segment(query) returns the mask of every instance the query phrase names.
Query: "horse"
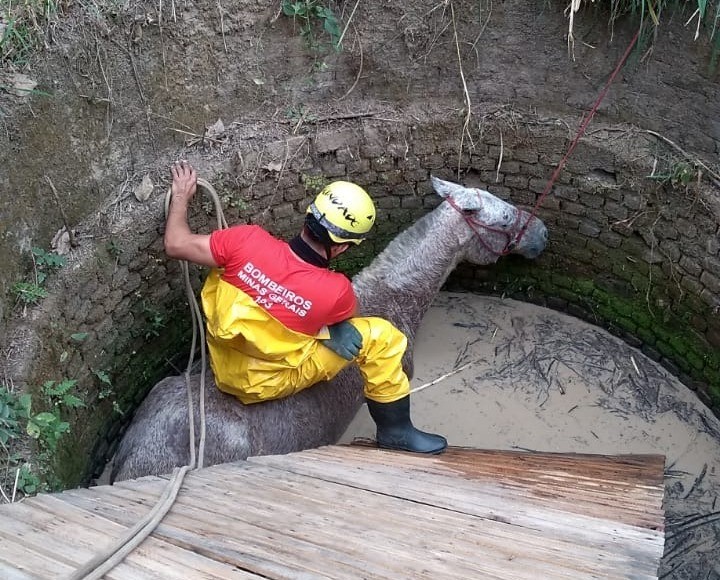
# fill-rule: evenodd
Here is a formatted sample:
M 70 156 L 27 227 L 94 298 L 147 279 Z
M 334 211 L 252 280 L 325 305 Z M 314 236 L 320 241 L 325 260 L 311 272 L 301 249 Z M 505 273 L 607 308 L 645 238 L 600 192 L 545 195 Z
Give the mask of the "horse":
M 501 256 L 512 253 L 533 259 L 541 254 L 547 244 L 548 230 L 539 218 L 481 189 L 467 187 L 431 176 L 432 188 L 443 199 L 438 206 L 395 237 L 373 261 L 353 278 L 352 282 L 362 316 L 377 316 L 387 319 L 407 336 L 408 346 L 403 359 L 403 369 L 412 377 L 412 353 L 416 332 L 425 314 L 452 270 L 462 261 L 483 265 L 495 263 Z M 215 387 L 211 371 L 206 374 L 205 419 L 206 423 L 205 466 L 242 460 L 251 456 L 281 454 L 337 443 L 364 401 L 362 379 L 356 365 L 349 365 L 331 380 L 319 383 L 286 398 L 246 405 Z M 190 462 L 187 384 L 183 376 L 170 376 L 156 384 L 138 408 L 117 449 L 111 474 L 111 481 L 163 474 Z M 199 373 L 190 378 L 195 398 L 195 425 L 199 422 L 198 409 Z

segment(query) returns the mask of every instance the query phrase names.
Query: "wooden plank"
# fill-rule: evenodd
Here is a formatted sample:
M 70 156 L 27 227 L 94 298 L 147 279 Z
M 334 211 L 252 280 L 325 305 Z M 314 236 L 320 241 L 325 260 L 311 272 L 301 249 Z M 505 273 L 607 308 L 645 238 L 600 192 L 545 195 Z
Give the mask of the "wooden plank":
M 423 463 L 414 455 L 375 450 L 368 456 L 362 449 L 343 448 L 325 448 L 304 452 L 303 461 L 319 462 L 326 461 L 336 464 L 341 462 L 351 470 L 362 471 L 364 466 L 371 464 L 377 469 L 388 469 L 392 471 L 403 471 L 411 469 L 419 474 L 430 474 L 443 475 L 457 479 L 462 475 L 466 480 L 485 482 L 489 480 L 494 484 L 501 484 L 505 488 L 514 489 L 507 482 L 504 463 L 486 474 L 480 472 L 484 465 L 476 469 L 471 479 L 466 477 L 466 470 L 459 474 L 454 463 L 449 464 L 446 460 L 439 460 L 435 458 L 427 458 Z M 553 478 L 551 486 L 555 493 L 543 494 L 543 499 L 566 500 L 569 506 L 577 504 L 578 494 L 582 495 L 582 490 L 575 485 L 576 481 L 571 479 L 570 488 L 561 495 L 562 482 L 558 480 L 560 473 L 553 473 L 546 469 L 537 473 L 535 479 L 527 478 L 527 485 L 519 486 L 523 489 L 540 487 L 544 486 L 543 479 Z M 662 474 L 662 467 L 658 464 L 656 482 L 643 482 L 633 489 L 652 496 L 647 506 L 652 506 L 660 515 L 663 489 Z M 624 485 L 621 489 L 610 487 L 610 496 L 615 500 L 630 490 Z M 609 514 L 624 522 L 627 510 L 625 505 L 622 510 Z M 592 490 L 593 496 L 603 494 L 594 481 Z M 250 461 L 267 461 L 266 457 L 250 458 Z M 652 489 L 647 488 L 648 483 L 652 483 Z M 624 505 L 629 502 L 623 499 Z M 630 520 L 626 523 L 636 523 Z
M 38 551 L 34 549 L 34 541 L 26 539 L 32 535 L 32 530 L 15 529 L 10 532 L 5 525 L 7 520 L 3 519 L 3 524 L 0 528 L 0 560 L 2 564 L 0 568 L 3 572 L 2 578 L 13 579 L 31 578 L 36 580 L 60 577 L 73 571 L 73 567 L 58 561 L 53 555 L 49 555 L 44 551 Z M 8 568 L 14 570 L 12 574 L 5 575 Z
M 150 537 L 125 558 L 124 563 L 145 570 L 149 573 L 157 573 L 159 578 L 173 578 L 184 579 L 189 576 L 195 579 L 208 578 L 257 578 L 257 576 L 236 571 L 233 567 L 218 563 L 187 550 L 179 548 L 166 542 Z M 96 543 L 95 554 L 109 546 L 129 528 L 142 518 L 146 512 L 141 512 L 136 519 L 123 525 L 101 516 L 94 511 L 81 508 L 69 501 L 71 495 L 59 494 L 39 496 L 33 499 L 38 506 L 48 512 L 63 517 L 68 521 L 78 525 L 92 528 L 92 533 L 97 538 L 96 532 L 100 533 L 110 527 L 120 530 L 120 533 L 112 532 L 112 539 L 105 537 L 103 543 Z M 126 504 L 131 502 L 134 498 L 126 498 Z M 107 576 L 114 577 L 114 571 Z M 143 510 L 147 509 L 144 505 Z
M 173 541 L 181 531 L 198 531 L 203 537 L 205 549 L 212 551 L 216 558 L 234 558 L 242 555 L 234 552 L 235 547 L 228 545 L 217 538 L 211 538 L 212 532 L 219 527 L 232 537 L 243 538 L 242 549 L 256 557 L 275 559 L 275 564 L 282 563 L 307 573 L 317 574 L 324 572 L 323 550 L 311 541 L 291 541 L 284 534 L 284 529 L 296 523 L 283 521 L 280 525 L 272 519 L 273 511 L 255 497 L 237 494 L 235 498 L 222 494 L 214 511 L 209 510 L 208 495 L 218 491 L 210 486 L 201 496 L 184 490 L 177 504 L 179 514 L 173 513 L 166 518 L 159 533 Z M 347 570 L 347 565 L 337 561 L 332 572 L 342 577 L 356 578 L 362 575 L 362 564 Z M 241 508 L 230 516 L 229 503 L 234 502 Z M 203 501 L 197 502 L 199 496 Z M 263 565 L 258 561 L 255 565 Z
M 218 481 L 224 481 L 224 476 L 220 476 L 216 479 L 218 479 Z M 227 508 L 226 507 L 226 505 L 224 502 L 222 505 L 223 509 Z M 202 473 L 201 471 L 200 473 Z
M 308 491 L 292 494 L 285 490 L 272 489 L 272 481 L 261 482 L 257 490 L 243 488 L 243 494 L 252 502 L 254 514 L 245 509 L 242 518 L 258 525 L 263 524 L 285 531 L 285 536 L 310 542 L 323 547 L 327 557 L 336 562 L 341 558 L 346 562 L 353 557 L 355 567 L 368 569 L 370 563 L 379 553 L 382 566 L 373 574 L 388 573 L 388 558 L 400 571 L 410 572 L 417 562 L 418 550 L 421 556 L 432 552 L 439 553 L 452 539 L 451 533 L 456 532 L 457 528 L 439 529 L 444 514 L 436 514 L 434 528 L 428 532 L 430 539 L 425 540 L 407 532 L 422 530 L 422 524 L 414 515 L 403 510 L 399 522 L 390 504 L 398 504 L 397 500 L 383 497 L 385 505 L 380 508 L 376 505 L 377 496 L 362 497 L 354 490 L 347 490 L 347 500 L 356 500 L 356 505 L 351 505 L 350 501 L 329 502 L 322 488 L 312 487 L 311 498 L 306 497 Z M 449 560 L 460 577 L 479 572 L 474 558 L 467 562 L 460 557 L 456 548 L 436 557 L 439 568 L 433 572 L 447 572 Z M 213 486 L 212 482 L 189 481 L 189 490 L 207 498 L 205 491 Z M 204 508 L 215 511 L 221 510 L 221 504 L 205 503 Z M 343 518 L 338 518 L 338 506 L 342 506 Z M 433 571 L 434 565 L 426 563 L 422 566 Z M 436 541 L 443 535 L 443 542 Z M 419 551 L 418 544 L 425 544 Z
M 505 524 L 497 522 L 478 522 L 476 518 L 419 504 L 414 504 L 394 498 L 336 486 L 345 490 L 345 495 L 335 494 L 328 496 L 325 482 L 314 483 L 308 482 L 304 487 L 312 487 L 312 496 L 319 500 L 314 503 L 307 503 L 302 495 L 294 495 L 287 489 L 275 489 L 282 473 L 273 475 L 265 481 L 258 481 L 259 487 L 256 491 L 248 485 L 242 486 L 243 494 L 255 502 L 258 496 L 267 502 L 274 497 L 300 510 L 305 525 L 311 524 L 327 528 L 323 521 L 336 515 L 336 505 L 342 505 L 345 516 L 342 528 L 338 530 L 340 537 L 364 538 L 371 534 L 377 539 L 365 547 L 363 558 L 367 557 L 381 545 L 384 552 L 390 544 L 397 543 L 402 554 L 425 553 L 430 542 L 433 550 L 447 551 L 454 564 L 469 560 L 466 564 L 476 566 L 478 550 L 482 543 L 491 544 L 487 552 L 498 558 L 514 559 L 519 566 L 529 549 L 532 538 L 527 538 L 527 533 L 533 535 L 539 550 L 547 551 L 547 538 L 530 530 L 514 531 Z M 382 530 L 374 530 L 372 525 L 360 526 L 359 530 L 348 529 L 346 520 L 369 515 L 371 520 L 380 526 Z M 567 577 L 576 579 L 578 570 L 577 555 L 569 559 Z M 428 540 L 408 536 L 408 530 L 427 530 Z M 336 530 L 330 530 L 330 544 L 339 545 Z M 519 557 L 517 548 L 519 532 L 524 532 L 526 536 L 521 538 L 523 549 Z M 283 521 L 292 521 L 291 515 L 280 512 L 276 517 Z M 561 568 L 563 558 L 554 556 L 552 567 Z M 570 544 L 564 547 L 575 552 L 585 548 Z M 593 562 L 588 571 L 598 569 L 598 564 Z M 206 484 L 212 485 L 215 478 L 210 478 Z M 207 496 L 201 487 L 197 493 Z M 488 530 L 494 528 L 498 530 L 494 535 Z M 557 577 L 562 577 L 561 572 L 556 570 Z M 463 536 L 458 535 L 458 530 L 463 530 Z M 224 484 L 231 481 L 223 477 Z M 530 574 L 536 578 L 537 570 Z
M 274 490 L 272 485 L 283 478 L 282 472 L 272 475 L 275 481 L 271 479 L 261 482 L 258 490 L 254 491 L 251 486 L 253 482 L 237 482 L 232 479 L 235 474 L 229 472 L 220 474 L 207 473 L 209 470 L 204 470 L 193 475 L 193 479 L 205 476 L 208 478 L 208 483 L 212 485 L 214 481 L 222 481 L 224 486 L 233 485 L 244 490 L 242 494 L 256 501 L 256 494 L 267 498 Z M 361 493 L 361 491 L 349 489 L 350 496 L 344 497 L 331 497 L 329 503 L 342 505 L 346 512 L 354 497 Z M 578 551 L 582 552 L 587 547 L 584 543 L 579 545 L 575 542 L 569 541 L 565 547 L 565 554 L 573 554 L 573 558 L 576 559 Z M 452 527 L 448 530 L 442 531 L 437 515 L 433 516 L 435 521 L 430 521 L 428 525 L 432 525 L 431 530 L 436 535 L 441 532 L 449 534 L 453 531 L 457 529 Z M 526 532 L 531 532 L 536 534 L 537 543 L 541 550 L 547 545 L 548 539 L 546 534 L 537 533 L 531 530 L 523 530 Z M 366 504 L 370 505 L 374 508 L 373 501 L 376 505 L 380 498 L 386 497 L 375 494 L 370 494 L 370 500 L 364 499 L 360 501 L 361 507 Z M 483 533 L 487 533 L 486 530 L 494 526 L 509 527 L 501 522 L 483 521 L 482 526 L 484 529 Z M 501 546 L 518 539 L 517 536 L 518 531 L 514 530 L 503 538 Z M 313 483 L 305 483 L 305 487 L 313 489 L 313 495 L 319 495 L 318 489 L 325 482 L 319 482 Z M 288 499 L 292 499 L 291 504 L 296 505 L 302 498 L 295 497 L 289 498 L 288 494 L 288 490 L 282 490 L 282 497 Z M 412 517 L 417 519 L 417 511 L 422 504 L 412 503 L 410 509 L 412 510 Z M 378 509 L 378 513 L 387 516 L 392 509 L 386 505 L 384 505 Z M 316 508 L 311 505 L 304 508 L 304 513 L 307 514 Z M 387 519 L 383 520 L 378 520 L 383 522 L 383 530 L 387 530 L 389 526 Z M 607 538 L 604 533 L 597 541 L 603 543 L 607 542 Z M 259 477 L 259 474 L 256 470 L 253 474 L 256 481 Z M 523 545 L 528 544 L 528 538 L 522 538 Z M 440 514 L 454 513 L 443 509 Z M 592 567 L 597 570 L 598 564 L 593 561 Z M 598 550 L 590 552 L 593 556 L 597 556 Z M 554 556 L 554 564 L 558 564 L 558 557 Z M 456 526 L 457 522 L 453 522 L 451 526 Z M 407 506 L 402 506 L 402 509 L 407 509 Z M 322 499 L 327 499 L 327 498 L 321 495 Z M 470 520 L 478 520 L 471 517 Z M 577 562 L 574 568 L 577 569 Z M 202 492 L 204 496 L 207 493 Z M 403 529 L 407 530 L 407 526 Z
M 564 520 L 563 528 L 573 534 L 592 525 L 604 527 L 615 526 L 622 520 L 608 518 L 603 515 L 587 516 L 576 505 L 569 511 L 555 509 L 551 501 L 549 507 L 529 496 L 512 489 L 492 483 L 484 483 L 464 480 L 425 471 L 409 477 L 407 466 L 394 464 L 378 466 L 369 460 L 363 462 L 334 457 L 320 456 L 312 452 L 301 459 L 294 456 L 268 456 L 253 458 L 249 462 L 273 466 L 316 478 L 392 495 L 401 494 L 404 498 L 492 519 L 498 513 L 508 512 L 503 517 L 518 525 L 546 529 L 548 522 L 533 517 L 533 508 L 539 504 L 545 513 L 556 513 L 558 521 Z M 654 530 L 633 526 L 628 526 L 627 540 L 641 543 L 663 535 Z
M 136 482 L 127 482 L 123 487 L 114 486 L 102 494 L 102 502 L 98 505 L 91 505 L 96 502 L 81 495 L 72 494 L 69 500 L 89 509 L 95 510 L 107 517 L 131 526 L 140 514 L 137 510 L 121 508 L 122 500 L 133 497 L 134 491 L 132 487 Z M 198 519 L 206 523 L 210 519 L 216 519 L 212 511 L 208 510 L 209 509 L 205 498 L 198 504 L 201 511 L 197 512 Z M 228 528 L 225 524 L 223 528 L 230 534 L 245 536 L 249 535 L 253 536 L 257 535 L 257 530 L 239 530 L 235 528 Z M 219 511 L 227 514 L 230 510 L 227 501 L 221 501 Z M 184 527 L 189 530 L 196 529 L 198 524 L 191 522 Z M 175 510 L 184 511 L 184 506 L 177 502 Z M 191 495 L 188 501 L 196 503 L 196 499 Z M 112 502 L 107 501 L 108 495 L 112 494 Z
M 328 578 L 476 578 L 526 580 L 536 579 L 655 578 L 663 546 L 662 521 L 663 459 L 657 456 L 619 458 L 615 457 L 495 452 L 455 449 L 435 458 L 351 446 L 323 448 L 290 455 L 254 458 L 247 462 L 217 466 L 189 473 L 174 506 L 152 536 L 106 577 L 111 578 Z M 51 578 L 94 555 L 101 537 L 104 545 L 148 513 L 168 483 L 166 477 L 153 477 L 29 500 L 6 520 L 12 525 L 0 527 L 3 547 L 0 551 L 0 578 L 6 569 L 10 579 Z M 32 568 L 19 566 L 23 559 L 32 561 Z
M 162 558 L 176 563 L 187 577 L 190 570 L 195 570 L 191 575 L 194 579 L 200 574 L 204 574 L 208 577 L 248 579 L 260 578 L 258 576 L 203 556 L 193 551 L 184 549 L 160 539 L 151 536 L 129 555 L 127 560 L 131 561 L 139 555 L 143 555 L 149 558 L 158 558 L 158 552 L 168 554 Z M 74 490 L 63 493 L 60 499 L 78 507 L 128 527 L 134 525 L 142 516 L 142 512 L 139 508 L 135 513 L 129 508 L 134 498 L 134 491 L 110 486 L 101 486 L 83 490 Z
M 96 533 L 81 526 L 68 525 L 68 521 L 42 509 L 38 506 L 30 506 L 25 501 L 7 506 L 14 509 L 3 509 L 4 519 L 0 531 L 3 547 L 0 551 L 0 560 L 17 565 L 19 559 L 27 562 L 26 567 L 20 567 L 44 579 L 64 577 L 94 556 L 98 537 Z M 155 576 L 132 573 L 126 565 L 120 564 L 108 578 L 137 578 L 141 580 Z M 22 544 L 9 542 L 14 538 L 22 538 Z
M 573 493 L 585 485 L 594 493 L 598 491 L 599 486 L 608 485 L 614 490 L 620 487 L 636 488 L 641 487 L 662 488 L 662 478 L 664 463 L 664 456 L 654 455 L 611 456 L 511 451 L 490 451 L 449 447 L 446 453 L 429 458 L 412 454 L 407 454 L 352 445 L 320 448 L 303 452 L 309 455 L 344 457 L 367 457 L 368 450 L 373 461 L 379 464 L 403 464 L 410 468 L 460 475 L 466 478 L 483 480 L 491 477 L 495 481 L 543 484 L 543 479 L 555 472 L 562 477 L 557 483 L 569 482 Z
M 594 542 L 600 546 L 608 542 L 611 550 L 619 554 L 632 555 L 636 563 L 640 566 L 640 559 L 651 563 L 653 575 L 662 553 L 664 539 L 661 532 L 627 525 L 620 530 L 618 522 L 601 518 L 582 516 L 546 508 L 539 511 L 523 497 L 514 497 L 503 488 L 483 485 L 480 490 L 434 475 L 423 473 L 422 478 L 408 474 L 405 465 L 394 469 L 392 464 L 377 470 L 370 460 L 358 465 L 343 460 L 339 471 L 337 462 L 325 461 L 320 465 L 314 461 L 308 460 L 308 455 L 315 455 L 316 450 L 303 455 L 306 461 L 299 462 L 289 456 L 252 458 L 252 462 L 275 465 L 299 473 L 391 495 L 401 494 L 407 499 L 465 512 L 490 519 L 501 513 L 505 521 L 523 527 L 535 528 L 554 538 L 565 537 L 584 545 L 590 545 Z M 573 512 L 579 511 L 574 507 Z
M 0 577 L 4 580 L 36 580 L 38 577 L 22 570 L 5 562 L 0 559 Z M 27 559 L 27 555 L 25 553 L 25 559 Z M 6 547 L 4 543 L 2 547 Z
M 211 557 L 250 569 L 256 569 L 271 577 L 292 577 L 301 576 L 310 573 L 296 564 L 297 556 L 287 548 L 278 539 L 280 533 L 265 541 L 266 532 L 249 526 L 239 527 L 231 515 L 224 514 L 220 519 L 206 510 L 204 500 L 198 503 L 196 498 L 189 498 L 191 503 L 197 504 L 188 509 L 179 505 L 181 514 L 175 510 L 165 518 L 155 535 L 179 545 L 194 541 L 198 551 Z M 317 550 L 306 547 L 312 554 L 310 559 L 315 567 L 323 565 L 317 563 Z M 135 482 L 124 482 L 125 492 L 130 493 Z M 228 512 L 227 503 L 223 511 Z
M 452 448 L 442 455 L 430 457 L 352 446 L 336 446 L 304 451 L 303 459 L 341 461 L 361 468 L 364 463 L 371 462 L 376 466 L 458 477 L 473 481 L 490 482 L 510 488 L 521 488 L 544 502 L 551 500 L 566 507 L 569 511 L 577 510 L 580 502 L 583 506 L 583 513 L 597 503 L 603 515 L 627 523 L 657 527 L 663 525 L 662 501 L 664 490 L 663 474 L 664 458 L 658 455 L 638 456 L 612 456 L 571 454 L 487 451 Z M 619 496 L 623 498 L 623 507 L 615 505 Z M 260 460 L 264 458 L 252 458 L 251 461 Z M 609 504 L 606 500 L 616 500 Z

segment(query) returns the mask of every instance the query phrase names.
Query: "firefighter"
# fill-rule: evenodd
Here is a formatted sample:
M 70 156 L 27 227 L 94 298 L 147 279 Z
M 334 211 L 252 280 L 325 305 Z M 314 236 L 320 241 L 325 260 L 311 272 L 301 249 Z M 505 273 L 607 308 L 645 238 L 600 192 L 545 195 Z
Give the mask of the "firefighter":
M 192 233 L 187 220 L 187 208 L 197 189 L 197 173 L 189 163 L 183 161 L 173 164 L 171 197 L 164 240 L 166 255 L 212 268 L 201 294 L 207 326 L 207 336 L 211 365 L 218 388 L 249 405 L 292 395 L 319 382 L 329 380 L 348 364 L 357 363 L 364 380 L 364 393 L 370 413 L 377 426 L 377 440 L 380 447 L 422 453 L 441 453 L 448 445 L 444 437 L 416 430 L 410 419 L 409 382 L 400 362 L 408 344 L 405 336 L 389 322 L 379 317 L 359 317 L 352 284 L 345 275 L 327 269 L 331 260 L 364 240 L 375 222 L 376 212 L 371 197 L 358 185 L 340 180 L 328 184 L 308 207 L 302 231 L 288 242 L 279 240 L 257 225 L 239 225 L 204 235 Z

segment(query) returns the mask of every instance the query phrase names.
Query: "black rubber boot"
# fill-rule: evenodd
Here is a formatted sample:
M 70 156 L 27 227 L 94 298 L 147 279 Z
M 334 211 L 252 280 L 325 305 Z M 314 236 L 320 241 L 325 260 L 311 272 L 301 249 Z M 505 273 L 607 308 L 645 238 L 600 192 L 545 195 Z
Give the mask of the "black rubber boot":
M 437 454 L 443 452 L 447 446 L 447 440 L 442 436 L 421 431 L 414 427 L 410 418 L 410 397 L 406 396 L 400 400 L 389 403 L 380 403 L 366 398 L 367 405 L 370 413 L 377 426 L 377 442 L 379 447 L 428 454 Z

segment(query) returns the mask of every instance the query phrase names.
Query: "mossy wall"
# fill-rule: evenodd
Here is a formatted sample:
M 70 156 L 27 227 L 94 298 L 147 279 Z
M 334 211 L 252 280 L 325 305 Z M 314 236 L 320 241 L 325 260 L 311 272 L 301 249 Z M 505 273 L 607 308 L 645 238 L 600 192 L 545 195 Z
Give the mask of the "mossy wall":
M 563 310 L 607 327 L 671 369 L 708 402 L 720 409 L 719 325 L 716 314 L 719 299 L 718 212 L 711 199 L 718 193 L 702 181 L 678 182 L 673 173 L 683 162 L 652 136 L 626 127 L 596 127 L 597 133 L 585 138 L 537 212 L 551 231 L 548 250 L 535 262 L 508 257 L 489 267 L 460 266 L 448 281 L 448 288 L 505 294 Z M 216 185 L 229 223 L 259 223 L 278 236 L 289 238 L 300 229 L 307 204 L 325 181 L 348 178 L 366 187 L 378 206 L 378 226 L 369 241 L 348 253 L 337 266 L 350 274 L 361 268 L 401 230 L 441 202 L 429 185 L 430 174 L 486 189 L 516 204 L 531 208 L 542 194 L 554 167 L 567 148 L 569 136 L 560 123 L 548 123 L 535 113 L 515 111 L 510 118 L 501 114 L 474 129 L 458 155 L 463 119 L 428 118 L 421 124 L 355 119 L 313 127 L 307 133 L 280 138 L 259 132 L 232 151 L 224 151 L 213 172 L 201 175 Z M 164 185 L 145 203 L 127 200 L 121 217 L 99 214 L 108 236 L 86 245 L 52 281 L 50 298 L 14 321 L 13 332 L 17 342 L 28 347 L 16 351 L 11 369 L 15 383 L 32 386 L 63 378 L 76 378 L 88 407 L 74 411 L 72 431 L 59 455 L 57 472 L 68 486 L 86 482 L 101 471 L 133 410 L 148 390 L 162 375 L 182 372 L 189 343 L 190 321 L 178 266 L 165 258 L 162 249 Z M 198 197 L 190 211 L 195 231 L 211 231 L 214 221 L 209 201 Z M 191 281 L 197 292 L 205 273 L 194 268 Z M 98 370 L 108 375 L 112 388 L 98 378 Z M 75 333 L 88 333 L 80 343 L 70 338 Z
M 717 316 L 720 305 L 719 215 L 718 185 L 710 183 L 668 144 L 643 131 L 615 129 L 611 132 L 600 129 L 598 138 L 585 140 L 538 212 L 550 227 L 552 241 L 546 254 L 533 267 L 508 259 L 491 268 L 459 267 L 447 284 L 451 288 L 503 294 L 561 310 L 603 326 L 670 370 L 717 411 L 720 404 L 720 321 Z M 515 187 L 527 183 L 525 202 L 544 192 L 546 181 L 532 177 L 533 172 L 548 161 L 541 144 L 532 150 L 541 152 L 532 171 L 527 166 L 526 142 L 504 138 L 504 160 L 497 175 L 481 175 L 480 185 L 487 185 L 489 190 L 504 194 L 507 184 L 514 188 L 510 199 L 524 199 Z M 499 147 L 490 142 L 489 160 Z M 517 167 L 527 174 L 515 176 Z M 558 160 L 563 150 L 556 150 Z

